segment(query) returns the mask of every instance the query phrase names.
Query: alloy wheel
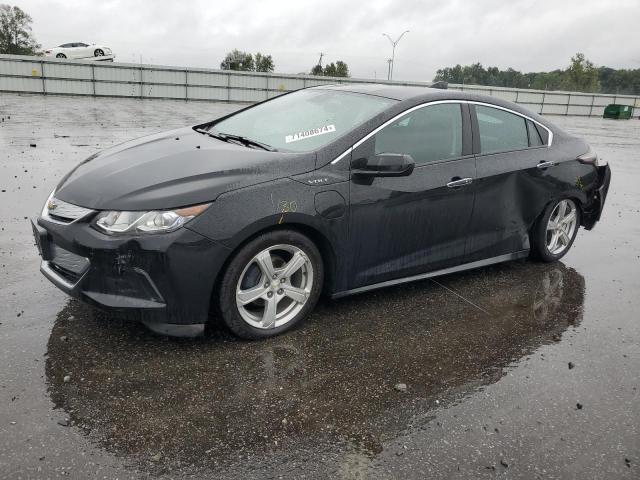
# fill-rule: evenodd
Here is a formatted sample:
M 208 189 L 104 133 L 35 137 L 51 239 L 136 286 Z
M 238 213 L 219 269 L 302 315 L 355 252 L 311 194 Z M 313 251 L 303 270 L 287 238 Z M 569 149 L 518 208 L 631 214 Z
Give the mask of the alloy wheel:
M 546 245 L 548 252 L 552 255 L 558 255 L 565 251 L 570 245 L 577 227 L 577 208 L 574 202 L 569 199 L 564 199 L 559 202 L 553 210 L 548 221 L 546 231 Z
M 262 329 L 270 329 L 283 326 L 295 318 L 303 308 L 311 294 L 314 279 L 313 268 L 310 258 L 297 246 L 282 244 L 272 246 L 263 250 L 253 257 L 245 267 L 240 276 L 236 288 L 236 304 L 241 317 L 251 326 Z

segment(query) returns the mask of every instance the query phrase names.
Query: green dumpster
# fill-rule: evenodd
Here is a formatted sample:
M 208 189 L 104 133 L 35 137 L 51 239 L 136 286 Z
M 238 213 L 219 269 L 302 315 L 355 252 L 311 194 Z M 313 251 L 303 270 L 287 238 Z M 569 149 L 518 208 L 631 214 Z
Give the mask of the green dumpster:
M 630 119 L 633 111 L 633 107 L 628 105 L 610 104 L 606 106 L 604 111 L 603 118 L 620 119 Z

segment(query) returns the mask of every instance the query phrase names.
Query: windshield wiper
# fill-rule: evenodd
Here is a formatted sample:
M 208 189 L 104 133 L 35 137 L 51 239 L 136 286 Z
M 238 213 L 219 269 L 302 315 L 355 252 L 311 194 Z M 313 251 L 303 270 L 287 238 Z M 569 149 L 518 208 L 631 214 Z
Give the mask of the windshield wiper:
M 227 142 L 232 141 L 243 145 L 249 147 L 257 147 L 264 150 L 273 152 L 277 150 L 273 147 L 269 145 L 247 138 L 247 137 L 219 132 L 212 132 L 208 130 L 202 129 L 195 129 L 200 133 L 202 133 L 214 138 Z
M 230 139 L 225 135 L 209 131 L 209 130 L 201 128 L 195 128 L 194 130 L 198 132 L 199 133 L 204 134 L 222 141 L 229 142 Z
M 269 151 L 276 151 L 275 148 L 267 144 L 242 136 L 232 134 L 222 133 L 217 133 L 216 135 L 223 136 L 231 140 L 237 141 L 247 146 L 253 146 Z

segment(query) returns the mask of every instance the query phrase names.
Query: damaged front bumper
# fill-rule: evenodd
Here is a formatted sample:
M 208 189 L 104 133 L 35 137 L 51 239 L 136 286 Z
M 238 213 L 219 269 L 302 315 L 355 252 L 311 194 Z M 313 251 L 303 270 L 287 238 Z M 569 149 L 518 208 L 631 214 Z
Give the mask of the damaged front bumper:
M 183 228 L 171 233 L 131 236 L 110 236 L 96 230 L 87 222 L 58 223 L 41 217 L 32 222 L 35 241 L 42 258 L 41 271 L 51 282 L 69 295 L 107 311 L 116 312 L 129 318 L 141 321 L 152 330 L 171 335 L 192 336 L 202 332 L 209 316 L 209 305 L 215 279 L 229 252 L 227 248 L 193 231 Z
M 584 212 L 583 224 L 586 230 L 591 230 L 600 219 L 604 206 L 609 188 L 611 179 L 611 170 L 608 164 L 596 167 L 598 178 L 597 185 L 598 185 L 592 193 L 591 200 L 588 204 Z

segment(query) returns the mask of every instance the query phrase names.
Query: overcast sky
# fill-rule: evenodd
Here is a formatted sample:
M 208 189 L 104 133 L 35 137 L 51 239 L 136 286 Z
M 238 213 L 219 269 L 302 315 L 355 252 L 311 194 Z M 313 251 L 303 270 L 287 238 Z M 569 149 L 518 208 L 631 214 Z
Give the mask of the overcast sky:
M 46 0 L 0 0 L 21 7 L 33 17 L 33 29 L 37 40 L 45 47 L 76 41 L 105 44 L 113 48 L 118 61 L 147 63 L 218 68 L 225 53 L 234 48 L 273 55 L 277 72 L 297 73 L 306 72 L 317 62 L 320 51 L 325 53 L 325 61 L 343 60 L 348 63 L 353 77 L 385 78 L 392 47 L 383 32 L 395 37 L 405 30 L 410 30 L 397 46 L 394 79 L 430 81 L 440 67 L 479 62 L 486 66 L 511 67 L 523 71 L 540 71 L 566 67 L 572 54 L 582 52 L 597 65 L 640 69 L 640 0 L 428 0 L 363 1 L 331 0 L 316 1 L 206 0 L 139 0 Z

